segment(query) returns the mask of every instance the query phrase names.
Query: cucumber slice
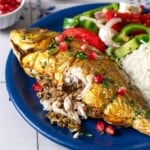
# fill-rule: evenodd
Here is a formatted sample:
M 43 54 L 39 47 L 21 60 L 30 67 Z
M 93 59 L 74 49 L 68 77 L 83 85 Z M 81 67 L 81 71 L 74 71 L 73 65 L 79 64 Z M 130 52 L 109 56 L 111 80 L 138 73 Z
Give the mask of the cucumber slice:
M 84 19 L 85 20 L 80 20 L 80 22 L 79 26 L 87 29 L 93 32 L 98 33 L 99 28 L 98 28 L 94 22 Z
M 119 58 L 119 59 L 123 57 L 137 49 L 139 46 L 139 42 L 135 39 L 131 39 L 131 40 L 124 44 L 119 48 L 113 51 L 113 55 L 117 58 Z

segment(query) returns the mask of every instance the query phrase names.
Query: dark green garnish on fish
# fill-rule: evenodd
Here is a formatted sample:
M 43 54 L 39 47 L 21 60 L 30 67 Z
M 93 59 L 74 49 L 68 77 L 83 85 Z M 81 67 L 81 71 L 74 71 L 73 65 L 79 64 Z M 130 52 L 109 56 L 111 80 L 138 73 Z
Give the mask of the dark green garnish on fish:
M 87 59 L 89 57 L 83 52 L 77 52 L 75 56 L 76 58 L 83 59 Z
M 132 99 L 130 100 L 129 101 L 130 105 L 132 108 L 135 104 L 135 103 Z
M 146 119 L 150 119 L 150 110 L 147 110 L 145 113 L 145 117 Z

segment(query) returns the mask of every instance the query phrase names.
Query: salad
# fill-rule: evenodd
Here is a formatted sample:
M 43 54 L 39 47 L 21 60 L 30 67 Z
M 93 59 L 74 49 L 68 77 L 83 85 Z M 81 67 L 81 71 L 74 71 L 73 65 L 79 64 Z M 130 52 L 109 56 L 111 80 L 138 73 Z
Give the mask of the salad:
M 144 6 L 134 5 L 123 2 L 120 2 L 120 4 L 114 3 L 111 4 L 103 7 L 101 7 L 87 11 L 77 15 L 72 18 L 65 18 L 63 24 L 63 28 L 66 29 L 65 33 L 69 34 L 78 38 L 85 38 L 84 40 L 88 38 L 88 42 L 93 43 L 93 46 L 97 45 L 99 45 L 95 47 L 101 51 L 104 52 L 112 58 L 116 59 L 117 60 L 125 56 L 133 51 L 138 48 L 141 44 L 146 42 L 147 43 L 149 42 L 150 28 L 150 13 L 145 13 L 144 10 Z M 95 36 L 91 35 L 90 30 Z M 99 38 L 99 40 L 96 39 Z

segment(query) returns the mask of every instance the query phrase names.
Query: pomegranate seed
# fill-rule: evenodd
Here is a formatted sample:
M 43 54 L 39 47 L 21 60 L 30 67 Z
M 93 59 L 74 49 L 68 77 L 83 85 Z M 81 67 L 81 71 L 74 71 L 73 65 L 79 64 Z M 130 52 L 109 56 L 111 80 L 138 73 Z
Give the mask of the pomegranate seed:
M 0 4 L 0 10 L 4 10 L 5 6 L 4 8 L 4 5 Z
M 42 88 L 40 84 L 38 83 L 34 83 L 36 84 L 32 84 L 34 85 L 32 86 L 34 91 L 38 92 L 42 91 Z
M 121 95 L 121 96 L 125 95 L 126 91 L 126 88 L 124 87 L 120 87 L 117 92 L 117 95 Z
M 114 127 L 113 127 L 110 125 L 109 125 L 105 128 L 105 132 L 109 135 L 114 135 L 115 132 Z
M 3 4 L 1 5 L 5 4 L 5 0 L 0 0 L 0 4 Z
M 16 0 L 16 2 L 21 3 L 22 0 Z
M 84 44 L 81 44 L 80 48 L 83 52 L 84 51 L 88 48 L 88 43 L 83 43 Z
M 56 36 L 55 39 L 57 43 L 63 42 L 65 37 L 64 36 L 63 34 L 60 34 Z
M 5 3 L 10 3 L 15 2 L 16 4 L 16 1 L 14 0 L 4 0 L 7 2 Z
M 16 0 L 0 0 L 0 14 L 4 14 L 10 12 L 14 10 L 20 5 L 21 1 L 21 0 L 20 1 Z
M 98 121 L 96 124 L 96 130 L 99 132 L 103 132 L 104 130 L 104 123 L 102 121 Z
M 7 13 L 6 12 L 6 10 L 0 10 L 0 15 Z
M 5 7 L 5 8 L 8 12 L 12 12 L 10 11 L 14 10 L 14 7 L 10 5 L 6 4 Z
M 97 54 L 94 52 L 93 51 L 89 51 L 88 56 L 89 59 L 91 60 L 95 60 L 97 58 Z
M 93 78 L 94 83 L 101 83 L 103 80 L 103 75 L 101 74 L 97 74 L 94 78 L 94 80 Z
M 11 6 L 16 6 L 18 4 L 16 3 L 18 2 L 9 0 L 7 1 L 11 1 L 6 4 L 9 4 L 10 2 Z
M 66 51 L 68 47 L 66 42 L 60 42 L 59 45 L 59 50 L 62 51 Z

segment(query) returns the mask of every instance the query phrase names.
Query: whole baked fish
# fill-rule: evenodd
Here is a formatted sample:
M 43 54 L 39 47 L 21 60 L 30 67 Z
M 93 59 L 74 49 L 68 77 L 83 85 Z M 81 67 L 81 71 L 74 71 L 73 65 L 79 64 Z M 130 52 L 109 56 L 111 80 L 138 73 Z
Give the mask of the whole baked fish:
M 89 45 L 83 51 L 81 48 L 83 41 L 76 40 L 72 37 L 68 37 L 64 38 L 63 44 L 65 43 L 66 49 L 60 47 L 61 42 L 56 40 L 59 33 L 47 30 L 47 29 L 36 28 L 34 29 L 13 30 L 10 35 L 10 39 L 13 51 L 17 58 L 21 66 L 28 75 L 36 79 L 40 83 L 43 88 L 43 91 L 37 94 L 42 98 L 41 103 L 44 105 L 45 109 L 49 111 L 48 116 L 52 123 L 57 123 L 58 125 L 68 127 L 71 131 L 76 131 L 80 129 L 81 119 L 85 119 L 89 116 L 93 118 L 102 118 L 108 123 L 119 126 L 131 127 L 147 135 L 150 135 L 150 112 L 141 93 L 135 86 L 131 84 L 131 80 L 120 68 L 117 63 L 113 62 L 110 58 L 103 54 L 93 47 Z M 92 52 L 96 57 L 92 60 L 89 56 Z

